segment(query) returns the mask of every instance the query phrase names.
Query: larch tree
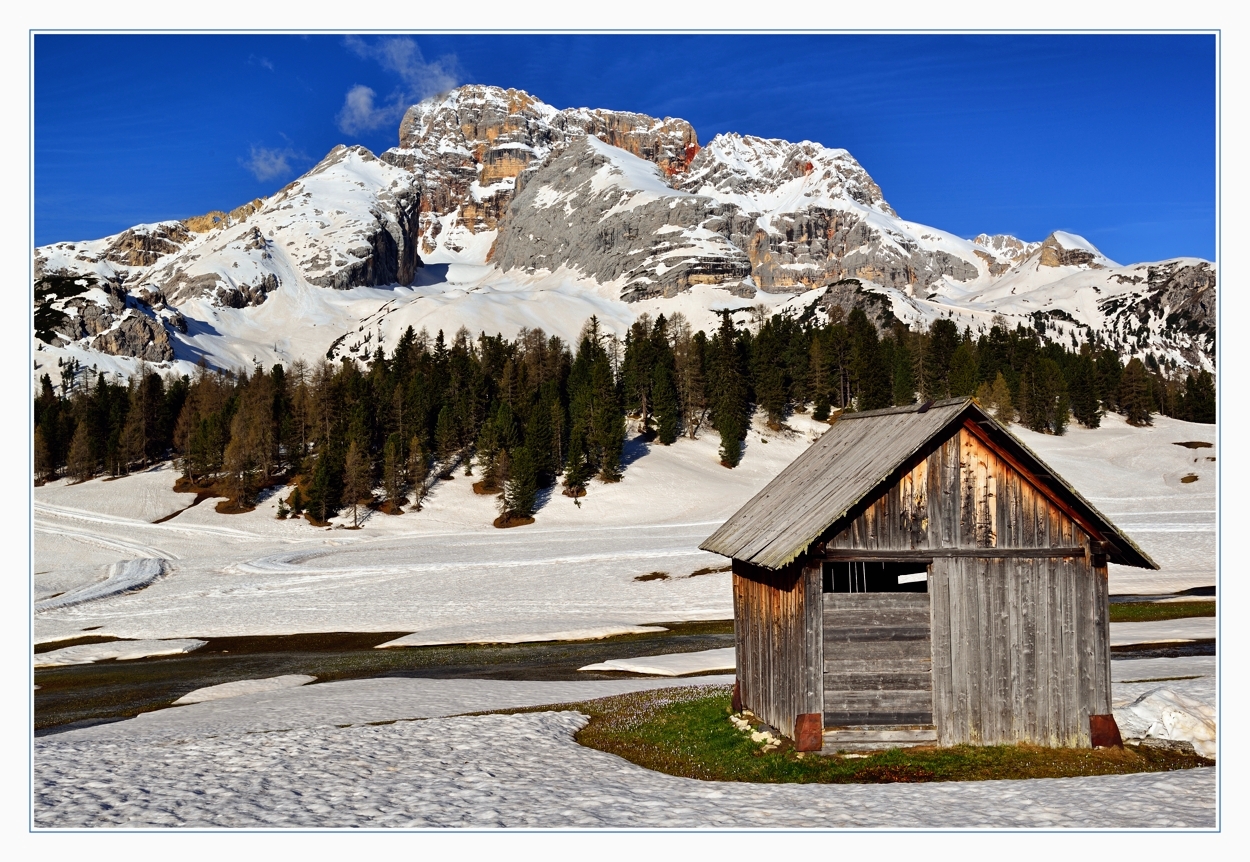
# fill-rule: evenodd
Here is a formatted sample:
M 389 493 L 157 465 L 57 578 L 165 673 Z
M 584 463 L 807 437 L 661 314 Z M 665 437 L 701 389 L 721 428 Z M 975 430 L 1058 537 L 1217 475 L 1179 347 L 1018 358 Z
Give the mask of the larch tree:
M 1135 356 L 1124 368 L 1117 395 L 1120 410 L 1125 416 L 1128 424 L 1136 426 L 1151 425 L 1151 398 L 1147 373 L 1141 360 Z
M 370 468 L 367 459 L 355 440 L 352 440 L 344 459 L 343 482 L 343 494 L 352 507 L 353 519 L 353 526 L 359 527 L 358 504 L 371 494 Z
M 86 481 L 94 476 L 96 472 L 96 457 L 93 450 L 89 428 L 85 421 L 79 421 L 71 443 L 68 455 L 68 469 L 70 476 L 78 482 Z

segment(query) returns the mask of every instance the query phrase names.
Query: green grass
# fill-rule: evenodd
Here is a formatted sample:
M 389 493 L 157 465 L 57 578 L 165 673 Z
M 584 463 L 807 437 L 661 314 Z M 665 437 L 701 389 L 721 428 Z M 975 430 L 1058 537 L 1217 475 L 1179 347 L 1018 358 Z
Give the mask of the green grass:
M 1162 602 L 1135 602 L 1111 603 L 1109 610 L 1110 622 L 1136 622 L 1168 620 L 1195 617 L 1214 617 L 1216 612 L 1216 603 L 1212 601 Z
M 1029 746 L 967 746 L 896 749 L 859 758 L 796 753 L 787 740 L 780 748 L 767 753 L 729 722 L 730 694 L 727 688 L 686 687 L 646 691 L 574 704 L 509 711 L 528 712 L 568 708 L 590 715 L 591 721 L 576 737 L 581 744 L 619 756 L 641 766 L 672 775 L 706 780 L 775 783 L 876 783 L 1044 778 L 1164 771 L 1209 765 L 1213 762 L 1191 755 L 1156 749 L 1052 749 Z

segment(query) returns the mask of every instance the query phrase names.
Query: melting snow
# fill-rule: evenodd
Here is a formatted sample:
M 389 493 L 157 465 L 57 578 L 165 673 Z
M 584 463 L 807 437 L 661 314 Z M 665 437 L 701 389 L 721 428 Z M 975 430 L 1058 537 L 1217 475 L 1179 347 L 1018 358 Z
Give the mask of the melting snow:
M 189 653 L 205 645 L 207 641 L 195 639 L 144 639 L 140 640 L 119 641 L 71 646 L 34 655 L 34 668 L 92 663 L 107 660 L 131 660 L 149 657 Z

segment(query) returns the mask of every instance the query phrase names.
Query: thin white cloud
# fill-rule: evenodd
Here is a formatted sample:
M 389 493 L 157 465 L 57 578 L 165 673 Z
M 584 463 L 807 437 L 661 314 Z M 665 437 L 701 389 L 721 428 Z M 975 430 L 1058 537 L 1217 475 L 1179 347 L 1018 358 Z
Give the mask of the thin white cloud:
M 398 76 L 399 83 L 395 91 L 383 102 L 379 104 L 376 91 L 359 83 L 349 90 L 337 118 L 340 130 L 349 134 L 372 130 L 397 122 L 409 105 L 427 97 L 447 91 L 459 83 L 460 73 L 455 55 L 444 56 L 432 61 L 426 61 L 415 41 L 404 37 L 383 38 L 369 43 L 357 36 L 348 36 L 345 41 L 346 47 L 362 58 L 374 60 L 384 69 Z
M 291 164 L 291 160 L 298 160 L 304 157 L 290 148 L 279 149 L 251 146 L 250 155 L 246 160 L 240 159 L 240 163 L 260 181 L 266 181 L 283 177 L 293 173 L 295 169 Z

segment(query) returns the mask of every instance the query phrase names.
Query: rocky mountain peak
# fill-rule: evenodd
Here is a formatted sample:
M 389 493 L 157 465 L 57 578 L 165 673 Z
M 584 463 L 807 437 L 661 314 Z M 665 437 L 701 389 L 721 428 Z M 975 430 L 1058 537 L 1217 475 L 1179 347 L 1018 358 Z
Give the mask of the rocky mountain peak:
M 1117 265 L 1102 254 L 1098 249 L 1081 236 L 1057 230 L 1044 239 L 1036 252 L 1038 265 L 1050 267 L 1076 266 L 1100 269 Z
M 592 136 L 658 165 L 667 176 L 683 173 L 699 149 L 695 130 L 684 120 L 619 111 L 582 108 L 559 110 L 521 90 L 469 84 L 410 107 L 401 122 L 398 147 L 383 154 L 382 159 L 420 175 L 423 195 L 423 251 L 429 255 L 440 245 L 442 232 L 461 228 L 472 234 L 495 229 L 528 170 L 534 170 L 575 139 Z
M 694 158 L 685 174 L 673 182 L 678 188 L 710 195 L 756 212 L 792 212 L 799 208 L 814 205 L 835 206 L 841 203 L 853 202 L 891 216 L 897 213 L 885 202 L 880 188 L 862 167 L 846 150 L 830 148 L 808 141 L 798 143 L 728 133 L 715 136 Z

